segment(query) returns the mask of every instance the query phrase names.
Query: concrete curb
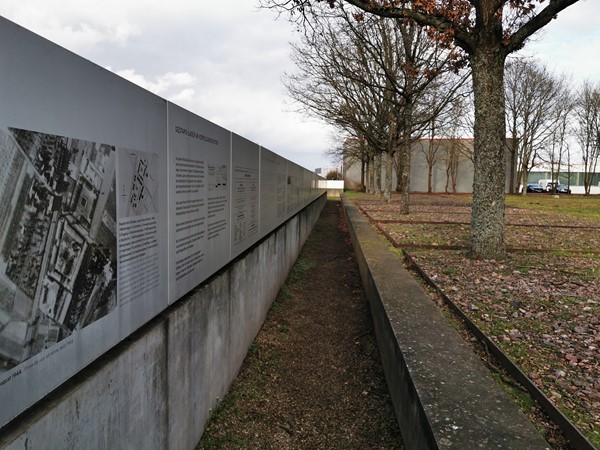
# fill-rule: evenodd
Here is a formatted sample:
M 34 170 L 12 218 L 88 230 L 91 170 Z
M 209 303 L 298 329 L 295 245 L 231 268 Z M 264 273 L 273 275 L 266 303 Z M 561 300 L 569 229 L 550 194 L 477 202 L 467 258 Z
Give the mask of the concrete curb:
M 458 334 L 446 321 L 437 307 L 428 297 L 404 267 L 402 260 L 394 256 L 384 242 L 353 204 L 343 198 L 344 209 L 363 284 L 370 306 L 381 359 L 406 448 L 411 449 L 550 449 L 548 445 L 531 423 L 491 377 L 488 370 Z

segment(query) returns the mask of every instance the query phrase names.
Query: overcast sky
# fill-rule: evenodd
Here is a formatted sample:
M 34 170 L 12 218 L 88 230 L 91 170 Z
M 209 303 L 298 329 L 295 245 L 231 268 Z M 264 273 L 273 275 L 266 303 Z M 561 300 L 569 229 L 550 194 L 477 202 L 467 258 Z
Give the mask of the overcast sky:
M 273 12 L 264 10 L 258 11 L 254 0 L 206 1 L 160 0 L 0 0 L 0 15 L 5 17 L 193 112 L 268 148 L 309 169 L 333 166 L 323 152 L 333 145 L 331 129 L 296 113 L 281 82 L 283 71 L 292 71 L 289 42 L 295 39 L 294 27 L 283 19 L 276 20 Z M 538 57 L 558 73 L 571 73 L 576 84 L 585 78 L 600 82 L 600 30 L 597 19 L 600 15 L 600 0 L 581 0 L 564 12 L 520 54 Z

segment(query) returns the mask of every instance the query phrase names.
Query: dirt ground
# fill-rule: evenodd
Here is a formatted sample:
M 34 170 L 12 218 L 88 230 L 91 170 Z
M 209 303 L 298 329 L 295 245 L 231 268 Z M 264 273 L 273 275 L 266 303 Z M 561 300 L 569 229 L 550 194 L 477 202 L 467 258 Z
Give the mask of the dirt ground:
M 471 212 L 470 198 L 464 196 L 412 194 L 410 216 L 400 216 L 398 200 L 389 203 L 367 196 L 360 196 L 353 200 L 394 246 L 407 250 L 421 268 L 467 316 L 509 356 L 533 382 L 586 436 L 593 444 L 600 448 L 600 222 L 591 211 L 598 211 L 600 199 L 580 196 L 561 196 L 557 198 L 540 194 L 518 201 L 532 208 L 507 207 L 506 212 L 506 240 L 510 255 L 502 261 L 477 261 L 465 256 L 470 234 L 469 223 Z M 545 430 L 544 435 L 553 448 L 567 448 L 547 425 L 533 420 Z M 518 388 L 515 395 L 527 415 L 536 416 L 536 405 L 522 397 Z M 583 218 L 566 213 L 567 209 L 591 212 Z
M 330 200 L 304 247 L 296 264 L 280 292 L 229 393 L 215 411 L 199 444 L 198 449 L 249 448 L 273 449 L 300 448 L 372 448 L 399 449 L 403 448 L 400 434 L 386 384 L 371 324 L 371 318 L 339 202 Z

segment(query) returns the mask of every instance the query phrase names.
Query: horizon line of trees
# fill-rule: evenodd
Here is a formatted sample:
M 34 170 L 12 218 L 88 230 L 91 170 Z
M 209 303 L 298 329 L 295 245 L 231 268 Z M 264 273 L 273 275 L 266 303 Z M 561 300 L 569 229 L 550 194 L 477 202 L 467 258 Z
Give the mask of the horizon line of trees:
M 332 125 L 343 134 L 359 137 L 358 146 L 344 147 L 342 143 L 330 151 L 332 155 L 354 158 L 361 163 L 363 184 L 374 194 L 382 194 L 385 200 L 389 201 L 394 190 L 400 193 L 400 210 L 402 214 L 409 214 L 410 161 L 412 145 L 416 140 L 440 130 L 457 130 L 449 124 L 459 122 L 464 100 L 468 95 L 466 88 L 469 72 L 461 69 L 462 62 L 451 49 L 410 20 L 389 20 L 376 16 L 358 15 L 342 6 L 314 23 L 303 36 L 301 43 L 293 46 L 292 60 L 296 63 L 297 72 L 286 75 L 284 82 L 291 97 L 301 105 L 301 109 Z M 392 170 L 397 174 L 397 184 L 392 186 Z

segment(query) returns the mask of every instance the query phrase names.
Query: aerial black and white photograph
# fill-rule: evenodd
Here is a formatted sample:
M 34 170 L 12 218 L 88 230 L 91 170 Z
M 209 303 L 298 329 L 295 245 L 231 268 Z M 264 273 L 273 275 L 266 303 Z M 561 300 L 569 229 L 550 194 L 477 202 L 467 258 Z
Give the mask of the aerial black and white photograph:
M 0 373 L 7 371 L 108 314 L 116 308 L 116 223 L 115 146 L 17 128 L 0 128 L 0 265 Z

